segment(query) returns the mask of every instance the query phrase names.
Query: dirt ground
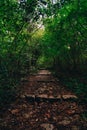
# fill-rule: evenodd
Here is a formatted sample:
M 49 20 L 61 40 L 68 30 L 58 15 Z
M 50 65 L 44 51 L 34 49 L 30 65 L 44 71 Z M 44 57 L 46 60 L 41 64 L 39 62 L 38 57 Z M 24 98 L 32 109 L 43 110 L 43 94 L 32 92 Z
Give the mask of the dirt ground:
M 86 111 L 86 106 L 82 105 L 79 101 L 78 97 L 69 90 L 65 87 L 67 86 L 62 86 L 58 80 L 47 70 L 40 70 L 36 75 L 32 75 L 26 78 L 23 78 L 20 86 L 20 90 L 17 98 L 14 102 L 10 104 L 8 108 L 4 109 L 4 107 L 0 112 L 0 130 L 87 130 L 87 121 L 83 115 L 84 111 Z

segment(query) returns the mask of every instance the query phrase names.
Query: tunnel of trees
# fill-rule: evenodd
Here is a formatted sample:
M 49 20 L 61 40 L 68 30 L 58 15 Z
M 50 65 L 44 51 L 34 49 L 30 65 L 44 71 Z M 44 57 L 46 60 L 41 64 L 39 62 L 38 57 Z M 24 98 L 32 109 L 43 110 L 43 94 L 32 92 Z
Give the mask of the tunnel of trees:
M 0 100 L 1 104 L 8 102 L 12 100 L 21 81 L 21 78 L 32 73 L 36 72 L 37 70 L 42 68 L 49 69 L 53 72 L 53 74 L 59 78 L 62 83 L 67 85 L 73 91 L 80 96 L 81 95 L 87 102 L 87 44 L 87 0 L 1 0 L 0 3 Z

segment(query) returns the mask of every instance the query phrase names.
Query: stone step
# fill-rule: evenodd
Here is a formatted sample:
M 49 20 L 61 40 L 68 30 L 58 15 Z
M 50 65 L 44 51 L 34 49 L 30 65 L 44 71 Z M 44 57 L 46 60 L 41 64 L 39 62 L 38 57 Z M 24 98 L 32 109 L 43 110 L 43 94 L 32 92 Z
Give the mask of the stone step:
M 55 102 L 63 100 L 67 101 L 65 100 L 70 100 L 73 101 L 71 100 L 77 101 L 78 99 L 78 97 L 74 95 L 61 95 L 63 96 L 59 95 L 55 97 L 53 96 L 49 96 L 46 94 L 41 94 L 37 95 L 31 94 L 24 94 L 26 95 L 21 95 L 20 98 L 27 99 L 27 100 L 32 102 L 36 101 L 36 102 L 40 101 L 44 101 Z

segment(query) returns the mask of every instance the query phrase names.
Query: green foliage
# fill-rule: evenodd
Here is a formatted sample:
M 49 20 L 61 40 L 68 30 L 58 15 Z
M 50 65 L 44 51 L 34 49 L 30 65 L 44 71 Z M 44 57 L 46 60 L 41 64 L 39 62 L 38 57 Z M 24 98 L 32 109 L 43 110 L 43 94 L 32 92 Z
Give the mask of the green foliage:
M 54 59 L 53 61 L 55 65 L 54 68 L 58 68 L 58 67 L 66 70 L 67 69 L 71 71 L 83 71 L 86 69 L 87 53 L 86 54 L 87 50 L 86 38 L 87 30 L 87 20 L 86 13 L 85 13 L 87 9 L 87 2 L 84 0 L 84 4 L 82 0 L 79 4 L 78 1 L 76 1 L 70 2 L 66 4 L 61 8 L 58 11 L 57 15 L 52 18 L 49 18 L 44 21 L 46 27 L 45 32 L 43 45 L 45 49 L 44 50 L 45 55 L 50 58 L 50 57 Z
M 31 54 L 30 49 L 30 45 L 31 33 L 33 29 L 29 30 L 30 28 L 28 30 L 29 22 L 30 21 L 26 22 L 25 17 L 26 16 L 25 13 L 24 9 L 18 4 L 16 0 L 2 0 L 4 1 L 0 1 L 0 101 L 5 100 L 5 102 L 9 100 L 5 97 L 8 97 L 10 100 L 11 98 L 12 92 L 14 97 L 15 91 L 16 90 L 15 88 L 20 81 L 21 77 L 29 71 L 30 66 L 30 62 L 31 58 L 30 56 Z M 35 10 L 34 9 L 33 10 L 31 5 L 31 10 L 32 11 L 28 13 L 30 14 L 31 13 Z M 27 2 L 28 6 L 30 6 L 29 3 L 28 4 Z
M 87 80 L 86 82 L 87 78 L 87 75 L 77 75 L 73 74 L 75 75 L 72 75 L 68 74 L 70 75 L 64 74 L 66 75 L 62 74 L 64 75 L 60 76 L 60 79 L 62 83 L 66 85 L 66 86 L 76 94 L 77 94 L 81 101 L 82 99 L 83 102 L 87 102 Z
M 25 8 L 27 14 L 32 13 L 35 9 L 36 4 L 37 6 L 37 0 L 27 0 Z

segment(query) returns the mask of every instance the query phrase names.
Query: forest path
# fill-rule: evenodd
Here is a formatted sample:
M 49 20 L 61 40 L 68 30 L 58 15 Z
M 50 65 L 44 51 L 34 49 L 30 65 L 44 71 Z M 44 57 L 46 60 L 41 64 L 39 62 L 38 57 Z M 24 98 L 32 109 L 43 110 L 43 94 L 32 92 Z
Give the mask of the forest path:
M 24 93 L 21 93 L 21 97 L 24 98 L 22 97 L 26 98 L 25 97 L 29 100 L 38 100 L 36 101 L 43 100 L 47 100 L 51 101 L 54 100 L 52 101 L 63 100 L 76 100 L 78 99 L 76 95 L 71 92 L 72 91 L 67 90 L 67 88 L 61 85 L 59 81 L 52 75 L 50 71 L 46 70 L 40 70 L 36 75 L 32 75 L 28 77 L 27 78 L 22 80 L 22 83 L 24 80 L 24 83 L 22 85 L 22 90 L 24 91 L 20 91 Z
M 2 114 L 2 118 L 0 121 L 1 130 L 86 130 L 87 128 L 87 121 L 81 117 L 82 114 L 85 110 L 84 105 L 80 105 L 78 102 L 78 100 L 77 96 L 70 91 L 66 89 L 66 87 L 61 85 L 59 81 L 47 70 L 40 70 L 36 75 L 32 75 L 24 79 L 22 79 L 21 92 L 20 90 L 19 98 L 9 107 L 7 111 L 4 112 L 4 114 Z

